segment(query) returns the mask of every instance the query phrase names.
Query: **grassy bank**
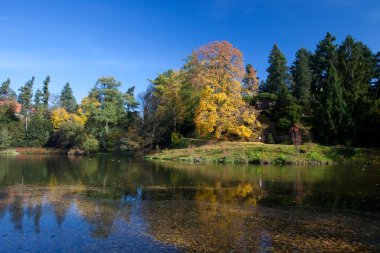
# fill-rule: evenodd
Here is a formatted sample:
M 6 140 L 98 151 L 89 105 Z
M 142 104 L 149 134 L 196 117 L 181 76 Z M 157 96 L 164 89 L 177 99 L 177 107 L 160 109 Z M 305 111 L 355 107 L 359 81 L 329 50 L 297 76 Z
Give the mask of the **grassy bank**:
M 16 148 L 8 149 L 0 151 L 0 154 L 7 155 L 14 155 L 25 154 L 36 155 L 55 154 L 67 154 L 67 150 L 58 149 L 50 148 L 43 148 L 25 147 L 20 147 Z
M 324 146 L 316 144 L 305 144 L 300 147 L 300 152 L 298 153 L 293 145 L 267 144 L 259 143 L 237 142 L 214 142 L 190 140 L 181 147 L 160 151 L 149 155 L 144 158 L 149 159 L 165 160 L 191 162 L 222 163 L 245 163 L 268 164 L 297 164 L 301 165 L 314 164 L 380 164 L 380 149 L 354 148 Z

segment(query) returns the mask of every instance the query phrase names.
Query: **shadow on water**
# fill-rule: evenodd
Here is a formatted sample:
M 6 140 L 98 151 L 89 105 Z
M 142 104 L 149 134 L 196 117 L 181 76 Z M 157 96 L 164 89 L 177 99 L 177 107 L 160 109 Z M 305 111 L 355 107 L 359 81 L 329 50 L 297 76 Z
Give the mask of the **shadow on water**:
M 237 251 L 241 252 L 322 251 L 348 252 L 353 251 L 380 251 L 379 221 L 380 201 L 380 169 L 367 167 L 279 167 L 244 165 L 206 165 L 167 163 L 131 160 L 117 157 L 18 156 L 14 157 L 0 157 L 0 244 L 3 250 L 9 252 L 38 252 L 126 251 L 172 252 L 183 251 Z

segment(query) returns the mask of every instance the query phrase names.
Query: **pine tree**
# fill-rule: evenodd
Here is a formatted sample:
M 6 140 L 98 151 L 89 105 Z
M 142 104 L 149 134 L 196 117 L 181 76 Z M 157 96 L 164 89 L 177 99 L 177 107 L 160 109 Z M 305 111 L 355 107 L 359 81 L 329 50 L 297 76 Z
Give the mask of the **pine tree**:
M 11 137 L 12 138 L 7 128 L 3 127 L 1 128 L 0 129 L 0 151 L 1 149 L 5 149 L 9 147 L 10 147 L 12 141 Z
M 22 105 L 21 112 L 25 120 L 25 137 L 28 130 L 28 121 L 31 113 L 32 105 L 32 101 L 33 95 L 32 91 L 34 82 L 34 75 L 31 80 L 27 81 L 24 86 L 22 86 L 19 90 L 20 92 L 18 98 L 19 103 Z M 27 138 L 25 138 L 25 145 L 27 145 Z
M 361 129 L 365 128 L 366 120 L 369 117 L 370 109 L 373 103 L 374 96 L 370 95 L 372 85 L 371 83 L 376 74 L 376 60 L 371 50 L 367 46 L 360 42 L 356 42 L 351 36 L 347 36 L 338 49 L 338 69 L 342 84 L 343 92 L 343 97 L 347 106 L 347 110 L 344 119 L 345 128 L 341 131 L 343 135 L 342 137 L 344 143 L 358 143 Z
M 336 59 L 333 54 L 333 56 L 330 60 L 329 65 L 325 79 L 321 86 L 322 91 L 319 97 L 317 110 L 316 111 L 314 123 L 313 127 L 317 135 L 321 141 L 327 144 L 337 144 L 342 143 L 343 139 L 341 130 L 344 129 L 344 120 L 347 106 L 344 100 L 343 95 L 343 91 L 341 81 L 338 72 L 336 68 Z
M 0 87 L 0 99 L 3 100 L 9 99 L 16 98 L 16 94 L 10 87 L 10 82 L 11 82 L 9 78 L 5 81 L 4 81 Z
M 257 95 L 259 87 L 259 81 L 257 76 L 257 72 L 251 64 L 246 65 L 245 74 L 243 78 L 243 83 L 244 93 L 251 96 L 253 95 L 253 96 Z
M 292 93 L 297 100 L 304 106 L 309 106 L 310 100 L 311 85 L 312 79 L 312 74 L 310 66 L 311 64 L 310 60 L 311 54 L 307 49 L 303 48 L 298 50 L 296 54 L 296 58 L 291 69 L 293 80 Z
M 333 57 L 335 57 L 336 51 L 336 47 L 335 42 L 336 38 L 330 33 L 327 33 L 323 40 L 319 42 L 319 43 L 313 56 L 312 57 L 312 71 L 313 75 L 312 86 L 312 96 L 316 98 L 322 90 L 323 83 L 327 76 L 327 71 L 330 65 L 330 62 Z
M 280 50 L 276 44 L 275 44 L 269 56 L 269 66 L 267 70 L 268 74 L 267 81 L 266 80 L 267 88 L 268 92 L 277 94 L 278 93 L 285 88 L 287 88 L 290 81 L 290 76 L 288 72 L 287 62 L 285 56 Z
M 312 71 L 313 75 L 312 86 L 312 96 L 313 102 L 312 107 L 314 112 L 313 119 L 313 131 L 315 136 L 321 141 L 327 144 L 336 144 L 341 140 L 338 136 L 338 130 L 342 125 L 346 108 L 343 98 L 343 93 L 341 81 L 337 69 L 337 47 L 335 43 L 336 38 L 328 32 L 323 40 L 319 42 L 316 50 L 312 58 Z
M 60 102 L 60 106 L 66 109 L 66 111 L 70 113 L 74 113 L 76 111 L 77 107 L 77 103 L 75 97 L 74 97 L 72 89 L 69 83 L 67 82 L 63 88 L 61 92 L 59 100 Z
M 43 82 L 43 86 L 42 90 L 43 94 L 43 102 L 42 100 L 44 107 L 44 109 L 48 110 L 49 106 L 49 102 L 50 94 L 49 90 L 50 76 L 47 76 Z
M 21 114 L 25 116 L 23 117 L 28 117 L 30 113 L 30 111 L 32 107 L 32 103 L 33 91 L 32 91 L 35 77 L 32 77 L 32 79 L 26 82 L 24 86 L 22 86 L 19 90 L 20 92 L 18 98 L 18 102 L 22 105 Z
M 376 72 L 375 76 L 376 76 L 374 84 L 374 89 L 376 94 L 376 98 L 380 98 L 380 52 L 377 52 L 376 56 L 375 54 L 376 64 Z
M 43 96 L 44 96 L 43 92 L 39 89 L 37 89 L 34 95 L 34 106 L 35 110 L 37 113 L 41 113 L 42 112 L 44 107 L 43 100 Z

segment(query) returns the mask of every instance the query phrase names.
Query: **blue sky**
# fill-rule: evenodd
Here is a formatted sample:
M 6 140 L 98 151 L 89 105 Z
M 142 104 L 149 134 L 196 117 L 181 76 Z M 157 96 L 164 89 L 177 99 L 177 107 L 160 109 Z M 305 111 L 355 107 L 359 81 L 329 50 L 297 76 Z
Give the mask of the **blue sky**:
M 78 100 L 84 97 L 95 83 L 98 77 L 112 75 L 123 83 L 122 90 L 134 85 L 137 94 L 145 90 L 148 84 L 147 78 L 152 79 L 159 73 L 168 69 L 179 69 L 183 64 L 183 59 L 199 46 L 217 40 L 228 40 L 244 53 L 245 63 L 252 63 L 259 72 L 260 78 L 265 78 L 268 55 L 273 44 L 277 43 L 287 57 L 289 65 L 293 60 L 296 49 L 304 46 L 312 51 L 328 30 L 340 41 L 348 34 L 364 42 L 374 51 L 380 51 L 380 0 L 205 0 L 147 0 L 69 0 L 61 1 L 39 0 L 0 0 L 0 82 L 9 77 L 12 81 L 12 87 L 16 90 L 34 75 L 36 77 L 35 88 L 42 87 L 42 81 L 47 75 L 51 76 L 51 91 L 58 94 L 66 82 L 70 82 Z

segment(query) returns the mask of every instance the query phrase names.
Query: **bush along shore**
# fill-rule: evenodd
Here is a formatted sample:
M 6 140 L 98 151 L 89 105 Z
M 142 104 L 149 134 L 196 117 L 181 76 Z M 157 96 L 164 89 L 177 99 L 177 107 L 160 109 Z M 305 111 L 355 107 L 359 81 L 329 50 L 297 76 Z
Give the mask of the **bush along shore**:
M 350 148 L 342 146 L 324 146 L 316 144 L 305 144 L 300 146 L 298 151 L 295 146 L 291 145 L 270 144 L 243 142 L 212 142 L 208 143 L 204 142 L 198 145 L 194 145 L 190 143 L 187 147 L 181 147 L 157 151 L 149 155 L 145 156 L 145 159 L 160 160 L 179 161 L 195 163 L 241 163 L 264 164 L 280 164 L 303 165 L 322 165 L 351 164 L 376 165 L 380 164 L 380 150 L 367 148 Z

